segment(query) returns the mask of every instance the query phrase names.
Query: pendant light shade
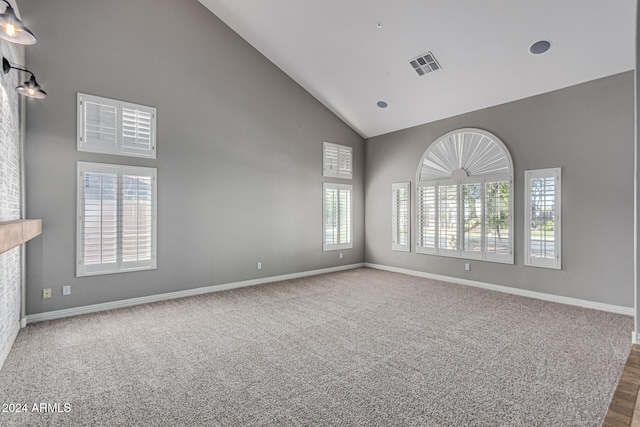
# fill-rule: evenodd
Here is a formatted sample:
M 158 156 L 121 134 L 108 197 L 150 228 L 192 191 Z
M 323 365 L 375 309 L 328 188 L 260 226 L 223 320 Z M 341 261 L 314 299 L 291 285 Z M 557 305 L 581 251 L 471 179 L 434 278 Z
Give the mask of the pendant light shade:
M 26 96 L 39 99 L 43 99 L 47 98 L 47 92 L 43 91 L 41 87 L 37 82 L 35 78 L 32 74 L 29 80 L 22 85 L 16 87 L 16 91 L 20 94 Z
M 20 94 L 25 96 L 34 98 L 39 99 L 43 99 L 47 98 L 47 94 L 36 81 L 35 77 L 32 72 L 25 68 L 21 66 L 12 64 L 3 56 L 2 63 L 3 73 L 5 74 L 9 73 L 11 69 L 13 69 L 25 72 L 31 74 L 31 76 L 29 80 L 20 86 L 16 87 L 16 91 Z
M 13 8 L 7 0 L 2 0 L 7 5 L 5 9 L 4 13 L 0 14 L 0 38 L 8 41 L 14 43 L 26 45 L 30 45 L 36 43 L 36 39 L 33 33 L 29 29 L 25 27 L 21 20 L 17 17 Z

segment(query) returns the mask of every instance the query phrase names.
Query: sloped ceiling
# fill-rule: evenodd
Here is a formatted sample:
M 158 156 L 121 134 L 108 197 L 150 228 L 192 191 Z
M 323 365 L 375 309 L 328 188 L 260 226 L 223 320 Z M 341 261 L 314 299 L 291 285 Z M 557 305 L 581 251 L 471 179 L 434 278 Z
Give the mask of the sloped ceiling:
M 543 93 L 630 70 L 635 69 L 635 26 L 636 4 L 635 0 L 466 0 L 446 1 L 410 0 L 321 0 L 198 0 L 206 7 L 338 116 L 364 137 L 370 137 Z M 431 51 L 441 66 L 440 70 L 419 77 L 408 61 Z M 540 56 L 529 53 L 530 44 L 540 40 L 551 41 L 551 49 Z M 376 105 L 378 101 L 385 101 L 389 107 L 382 109 Z

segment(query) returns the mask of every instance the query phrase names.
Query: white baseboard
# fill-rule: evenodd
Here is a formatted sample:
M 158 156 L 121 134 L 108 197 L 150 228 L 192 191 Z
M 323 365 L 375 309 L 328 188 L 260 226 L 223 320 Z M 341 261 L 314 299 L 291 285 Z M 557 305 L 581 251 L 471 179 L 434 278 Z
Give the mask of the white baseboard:
M 2 368 L 4 363 L 7 358 L 14 343 L 17 337 L 18 333 L 20 329 L 20 322 L 16 322 L 16 323 L 10 337 L 6 347 L 0 355 L 0 371 Z
M 521 289 L 505 286 L 441 275 L 376 264 L 370 263 L 365 263 L 365 267 L 394 272 L 415 276 L 458 284 L 486 289 L 506 293 L 548 301 L 598 310 L 630 316 L 634 316 L 635 312 L 634 308 L 613 305 L 568 297 Z
M 192 289 L 148 296 L 79 307 L 35 314 L 26 316 L 26 322 L 31 323 L 50 320 L 121 308 L 161 301 L 186 297 L 256 285 L 305 277 L 334 272 L 364 267 L 364 263 L 358 263 L 347 265 L 307 271 L 255 279 Z

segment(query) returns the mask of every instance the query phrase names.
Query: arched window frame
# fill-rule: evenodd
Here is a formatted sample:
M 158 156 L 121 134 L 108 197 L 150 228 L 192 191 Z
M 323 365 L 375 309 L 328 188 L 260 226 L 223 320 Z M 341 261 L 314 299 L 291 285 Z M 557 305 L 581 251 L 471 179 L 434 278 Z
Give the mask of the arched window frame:
M 419 162 L 416 177 L 416 252 L 419 253 L 514 264 L 513 196 L 513 165 L 510 153 L 500 139 L 486 131 L 474 128 L 462 128 L 450 132 L 435 140 L 425 152 Z M 500 220 L 488 221 L 488 202 L 493 203 L 493 216 L 498 212 Z M 506 222 L 509 235 L 500 234 L 500 225 Z M 473 218 L 477 226 L 465 231 L 465 225 Z M 465 211 L 465 197 L 468 193 L 473 195 L 466 200 L 469 211 Z M 479 218 L 475 211 L 479 205 L 481 211 Z M 475 215 L 469 213 L 473 208 Z M 472 207 L 470 200 L 475 200 Z M 448 222 L 444 216 L 450 217 Z M 497 204 L 501 207 L 496 211 Z

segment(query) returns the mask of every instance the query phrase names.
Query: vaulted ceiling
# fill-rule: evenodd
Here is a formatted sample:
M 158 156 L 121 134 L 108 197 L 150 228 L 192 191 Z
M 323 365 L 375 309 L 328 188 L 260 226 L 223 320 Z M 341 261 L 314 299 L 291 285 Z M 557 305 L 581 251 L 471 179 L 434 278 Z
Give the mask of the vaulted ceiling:
M 269 0 L 198 0 L 282 70 L 365 138 L 528 97 L 630 70 L 635 69 L 635 40 L 636 0 L 459 0 L 453 1 L 437 0 Z M 419 75 L 409 61 L 429 52 L 433 54 L 440 69 Z M 542 39 L 552 44 L 546 53 L 535 55 L 530 52 L 530 45 Z M 388 106 L 382 109 L 376 104 L 383 100 Z

